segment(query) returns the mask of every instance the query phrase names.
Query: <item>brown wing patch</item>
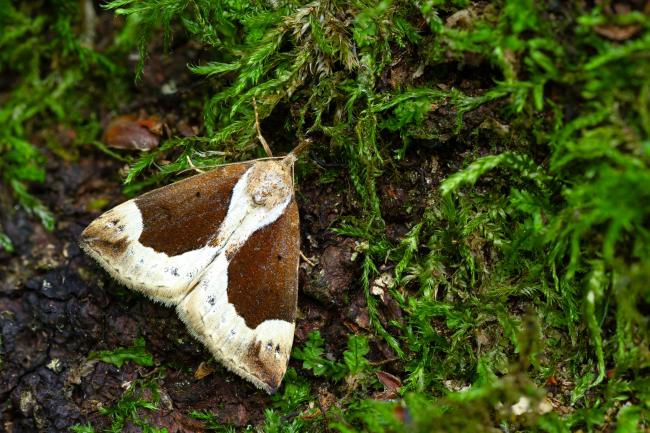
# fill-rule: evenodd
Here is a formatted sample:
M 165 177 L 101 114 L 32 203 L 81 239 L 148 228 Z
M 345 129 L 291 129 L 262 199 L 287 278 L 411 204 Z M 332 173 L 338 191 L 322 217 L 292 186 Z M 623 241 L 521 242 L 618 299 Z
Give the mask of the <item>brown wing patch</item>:
M 255 377 L 266 385 L 266 389 L 270 394 L 274 394 L 282 381 L 286 368 L 286 364 L 279 365 L 275 365 L 270 361 L 265 363 L 261 356 L 262 344 L 258 341 L 251 341 L 248 346 L 246 353 L 243 359 L 250 370 L 254 373 Z
M 241 163 L 227 166 L 177 182 L 150 192 L 134 200 L 142 214 L 143 230 L 139 242 L 171 257 L 203 247 L 217 231 L 227 212 L 233 188 L 243 173 L 250 167 L 251 163 Z
M 124 255 L 128 246 L 128 240 L 124 237 L 117 239 L 98 239 L 94 241 L 89 242 L 88 245 L 99 252 L 104 256 L 116 259 Z
M 126 236 L 115 232 L 106 228 L 103 223 L 103 220 L 96 220 L 85 229 L 81 235 L 81 245 L 85 248 L 89 248 L 98 252 L 103 256 L 113 259 L 117 259 L 125 254 L 128 247 L 129 242 Z
M 228 284 L 227 293 L 229 302 L 233 304 L 238 314 L 243 317 L 248 327 L 254 329 L 265 320 L 278 319 L 292 323 L 295 321 L 297 298 L 299 251 L 299 219 L 296 202 L 292 200 L 282 215 L 273 223 L 253 233 L 242 247 L 237 251 L 228 267 Z

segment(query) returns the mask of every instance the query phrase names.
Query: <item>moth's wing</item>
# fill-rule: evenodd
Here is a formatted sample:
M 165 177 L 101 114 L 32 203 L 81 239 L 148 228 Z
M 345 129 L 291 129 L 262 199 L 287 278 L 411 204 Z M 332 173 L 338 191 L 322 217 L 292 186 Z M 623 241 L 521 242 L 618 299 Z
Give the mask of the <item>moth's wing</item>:
M 169 304 L 176 304 L 187 291 L 191 282 L 214 258 L 216 247 L 209 245 L 211 239 L 215 237 L 228 209 L 233 187 L 244 172 L 250 167 L 251 163 L 241 163 L 222 167 L 172 184 L 155 190 L 121 204 L 97 218 L 83 231 L 80 243 L 84 250 L 95 259 L 117 280 L 133 289 L 140 291 L 156 300 Z
M 297 305 L 299 250 L 299 220 L 296 202 L 292 199 L 277 220 L 255 231 L 230 259 L 224 254 L 219 255 L 207 270 L 202 279 L 177 307 L 178 314 L 186 323 L 193 334 L 209 348 L 213 355 L 229 369 L 270 393 L 274 393 L 279 386 L 285 373 L 292 346 Z

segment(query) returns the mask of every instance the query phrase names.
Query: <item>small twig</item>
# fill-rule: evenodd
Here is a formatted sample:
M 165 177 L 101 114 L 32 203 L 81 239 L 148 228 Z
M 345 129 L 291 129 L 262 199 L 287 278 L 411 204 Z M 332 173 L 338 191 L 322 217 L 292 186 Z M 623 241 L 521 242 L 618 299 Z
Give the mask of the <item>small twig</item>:
M 259 121 L 259 116 L 255 97 L 253 97 L 253 105 L 255 117 L 255 122 L 257 133 L 258 138 L 267 154 L 267 156 L 272 157 L 272 152 L 267 142 L 263 136 L 262 137 L 261 129 Z
M 304 255 L 302 251 L 300 251 L 300 257 L 307 263 L 311 266 L 314 267 L 316 266 L 316 264 Z
M 96 14 L 92 0 L 80 0 L 80 8 L 82 16 L 82 29 L 80 37 L 79 37 L 81 45 L 88 48 L 93 49 L 95 44 L 97 15 Z
M 401 358 L 395 357 L 391 357 L 393 358 L 389 358 L 377 361 L 369 361 L 370 365 L 375 366 L 379 366 L 390 363 L 397 361 Z
M 188 154 L 186 157 L 189 167 L 199 173 L 204 173 L 205 171 L 196 167 L 191 160 Z
M 147 378 L 152 376 L 160 371 L 160 369 L 159 367 L 155 367 L 153 370 L 148 372 L 144 373 L 144 369 L 138 369 L 138 371 L 140 375 L 141 378 Z

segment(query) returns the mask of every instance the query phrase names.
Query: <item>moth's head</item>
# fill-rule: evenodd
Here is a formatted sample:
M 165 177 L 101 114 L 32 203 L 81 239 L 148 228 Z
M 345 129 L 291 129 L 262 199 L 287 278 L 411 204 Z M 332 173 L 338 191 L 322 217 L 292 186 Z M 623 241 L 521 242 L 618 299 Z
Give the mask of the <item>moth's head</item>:
M 271 160 L 269 161 L 259 161 L 255 163 L 250 174 L 246 191 L 253 205 L 259 207 L 264 207 L 270 210 L 283 203 L 286 203 L 293 193 L 293 184 L 290 169 L 282 163 Z

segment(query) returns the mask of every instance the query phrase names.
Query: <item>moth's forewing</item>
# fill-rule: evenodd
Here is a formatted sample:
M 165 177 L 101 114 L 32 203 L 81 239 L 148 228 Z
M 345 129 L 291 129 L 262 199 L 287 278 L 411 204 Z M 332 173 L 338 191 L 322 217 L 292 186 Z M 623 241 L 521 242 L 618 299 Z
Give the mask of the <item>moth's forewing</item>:
M 228 289 L 228 297 L 249 327 L 255 329 L 255 341 L 249 344 L 244 362 L 248 364 L 254 376 L 270 388 L 266 391 L 273 392 L 278 388 L 285 373 L 290 356 L 294 334 L 297 307 L 298 285 L 298 272 L 300 248 L 299 218 L 297 204 L 293 199 L 282 216 L 274 223 L 256 232 L 238 252 L 231 262 Z
M 194 278 L 213 260 L 216 248 L 209 246 L 209 240 L 214 238 L 227 212 L 233 187 L 242 175 L 252 164 L 242 163 L 223 167 L 207 173 L 200 174 L 152 191 L 109 210 L 91 223 L 82 233 L 80 243 L 83 249 L 100 263 L 116 280 L 158 301 L 174 305 L 184 296 Z

